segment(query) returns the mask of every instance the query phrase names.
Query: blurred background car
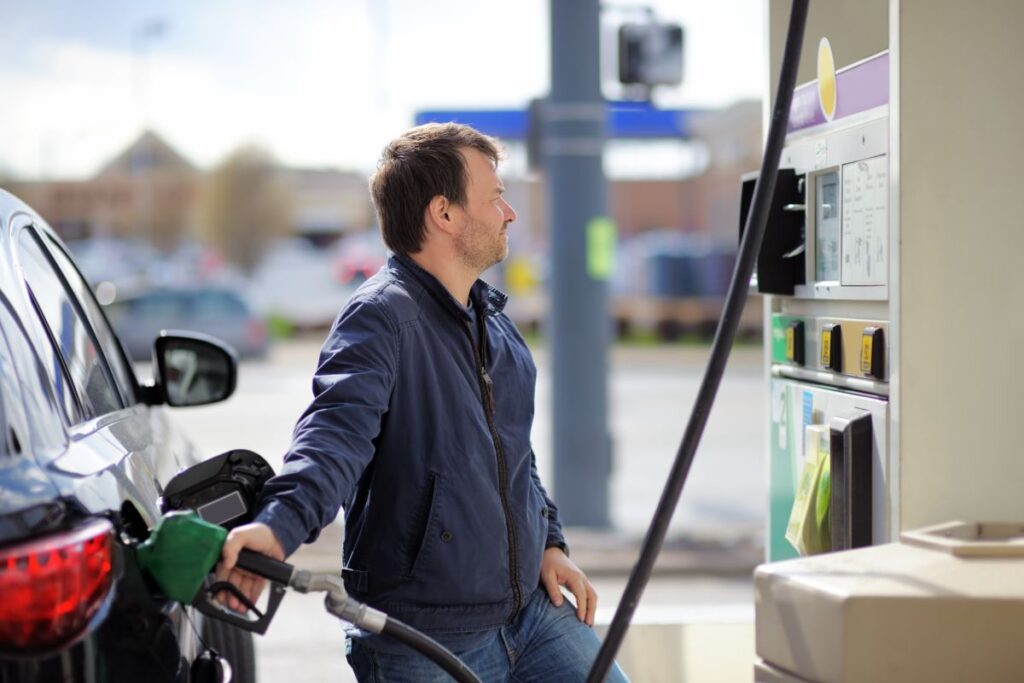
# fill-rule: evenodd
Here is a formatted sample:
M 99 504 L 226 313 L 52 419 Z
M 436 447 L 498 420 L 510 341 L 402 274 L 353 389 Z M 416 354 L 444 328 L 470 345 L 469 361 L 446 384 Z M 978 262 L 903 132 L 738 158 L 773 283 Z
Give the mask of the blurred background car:
M 101 285 L 107 292 L 133 293 L 157 286 L 182 286 L 197 282 L 220 282 L 240 277 L 215 250 L 203 246 L 194 240 L 184 239 L 171 250 L 161 251 L 145 240 L 110 237 L 90 237 L 68 241 L 67 246 L 88 282 L 99 292 Z
M 386 264 L 388 251 L 378 230 L 372 229 L 364 232 L 355 233 L 339 238 L 332 247 L 334 277 L 341 284 L 356 287 L 373 275 Z
M 127 291 L 138 290 L 149 282 L 151 266 L 158 261 L 158 251 L 151 245 L 141 240 L 110 237 L 95 237 L 68 241 L 67 246 L 87 281 L 94 286 L 102 282 L 107 282 L 114 287 Z
M 134 551 L 162 518 L 160 495 L 176 472 L 200 461 L 198 451 L 167 415 L 166 406 L 198 405 L 224 400 L 234 391 L 235 356 L 220 343 L 185 335 L 162 339 L 162 345 L 174 344 L 175 358 L 158 346 L 154 382 L 141 384 L 89 285 L 60 239 L 34 211 L 10 194 L 0 190 L 0 681 L 21 683 L 143 681 L 148 683 L 255 682 L 255 661 L 251 635 L 170 599 L 142 572 Z M 202 389 L 191 393 L 167 368 L 181 367 L 180 360 L 192 369 L 188 384 Z
M 189 330 L 208 334 L 222 340 L 234 348 L 241 358 L 261 357 L 268 351 L 269 339 L 266 326 L 262 318 L 256 315 L 240 293 L 226 287 L 216 286 L 197 286 L 156 289 L 116 299 L 105 307 L 114 328 L 131 359 L 137 361 L 150 361 L 153 339 L 163 330 Z
M 281 238 L 270 244 L 263 258 L 245 283 L 245 290 L 256 310 L 265 317 L 281 320 L 294 329 L 325 329 L 330 325 L 356 287 L 338 282 L 331 274 L 331 255 L 325 250 L 318 249 L 302 238 Z

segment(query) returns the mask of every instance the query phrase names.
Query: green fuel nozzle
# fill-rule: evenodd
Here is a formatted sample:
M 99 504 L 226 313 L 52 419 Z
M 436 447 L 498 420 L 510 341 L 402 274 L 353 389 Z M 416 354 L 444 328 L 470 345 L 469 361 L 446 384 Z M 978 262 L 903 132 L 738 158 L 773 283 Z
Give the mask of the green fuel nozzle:
M 135 548 L 138 565 L 161 589 L 171 599 L 184 604 L 192 604 L 207 616 L 227 622 L 243 629 L 261 634 L 265 632 L 279 605 L 294 573 L 294 566 L 247 550 L 240 551 L 237 567 L 271 580 L 270 600 L 264 614 L 233 585 L 227 582 L 217 582 L 211 574 L 219 559 L 228 531 L 222 527 L 203 520 L 192 510 L 176 510 L 167 513 L 162 517 L 146 541 Z M 230 592 L 250 609 L 248 614 L 240 614 L 216 602 L 216 594 L 223 591 Z
M 228 533 L 226 529 L 203 520 L 193 511 L 172 511 L 162 517 L 146 541 L 136 547 L 136 557 L 139 565 L 157 584 L 166 595 L 177 602 L 188 604 L 193 601 L 220 557 L 221 550 Z

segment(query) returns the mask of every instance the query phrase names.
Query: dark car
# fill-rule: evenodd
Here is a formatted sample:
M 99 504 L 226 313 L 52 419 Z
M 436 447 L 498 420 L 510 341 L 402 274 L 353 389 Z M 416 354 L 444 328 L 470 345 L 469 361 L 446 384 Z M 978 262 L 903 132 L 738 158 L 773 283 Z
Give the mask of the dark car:
M 156 289 L 135 295 L 117 299 L 105 308 L 116 333 L 132 360 L 150 360 L 153 340 L 162 329 L 187 329 L 212 335 L 228 343 L 243 357 L 260 357 L 268 350 L 268 337 L 265 322 L 254 313 L 240 294 L 226 287 L 214 286 L 197 286 Z
M 176 472 L 198 461 L 193 447 L 168 419 L 166 405 L 196 405 L 225 399 L 234 389 L 236 362 L 231 349 L 202 335 L 163 335 L 155 345 L 155 381 L 140 384 L 104 314 L 61 241 L 37 214 L 6 192 L 0 191 L 0 682 L 142 681 L 147 682 L 254 681 L 254 662 L 251 635 L 166 598 L 138 566 L 133 547 L 145 539 L 160 519 L 160 492 Z

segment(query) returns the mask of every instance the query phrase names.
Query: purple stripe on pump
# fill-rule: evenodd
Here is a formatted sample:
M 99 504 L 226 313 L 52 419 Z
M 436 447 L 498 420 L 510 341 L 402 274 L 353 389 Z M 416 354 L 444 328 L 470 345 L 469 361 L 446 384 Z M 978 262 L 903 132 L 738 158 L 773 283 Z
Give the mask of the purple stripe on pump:
M 836 111 L 833 121 L 889 103 L 889 53 L 886 51 L 836 72 Z M 791 133 L 824 123 L 826 120 L 819 102 L 818 83 L 817 79 L 795 89 L 791 106 L 787 132 Z

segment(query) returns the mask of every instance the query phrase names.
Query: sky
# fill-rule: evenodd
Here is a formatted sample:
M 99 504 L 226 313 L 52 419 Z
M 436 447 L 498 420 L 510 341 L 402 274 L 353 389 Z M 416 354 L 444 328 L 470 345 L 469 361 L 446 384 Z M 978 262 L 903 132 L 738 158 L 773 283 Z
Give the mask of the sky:
M 259 144 L 287 165 L 371 170 L 384 143 L 410 126 L 417 110 L 517 108 L 549 88 L 549 0 L 233 0 L 0 0 L 0 167 L 0 175 L 47 179 L 88 177 L 149 126 L 202 169 L 213 166 L 242 144 Z M 666 107 L 719 107 L 741 99 L 762 98 L 766 73 L 762 0 L 649 0 L 659 19 L 681 23 L 686 31 L 683 85 L 655 93 L 655 104 Z M 639 5 L 604 3 L 603 22 L 606 32 L 620 22 L 640 19 Z M 611 82 L 605 95 L 616 96 Z

